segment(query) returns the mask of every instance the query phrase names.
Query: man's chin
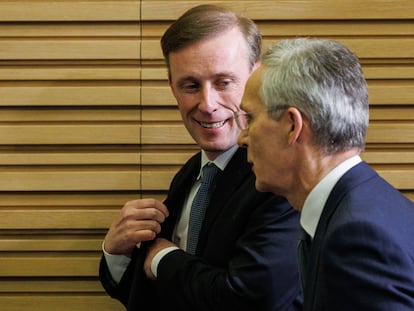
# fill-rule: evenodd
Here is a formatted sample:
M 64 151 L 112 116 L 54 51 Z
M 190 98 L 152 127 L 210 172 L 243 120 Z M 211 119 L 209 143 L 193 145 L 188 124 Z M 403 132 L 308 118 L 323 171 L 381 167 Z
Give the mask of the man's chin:
M 256 179 L 255 186 L 256 190 L 260 192 L 270 192 L 268 188 L 262 183 L 259 183 L 261 182 L 257 179 L 257 175 L 256 177 Z
M 199 145 L 204 151 L 214 153 L 221 153 L 225 152 L 237 144 L 236 143 L 235 141 L 233 144 L 226 142 L 227 143 L 213 142 L 200 142 Z

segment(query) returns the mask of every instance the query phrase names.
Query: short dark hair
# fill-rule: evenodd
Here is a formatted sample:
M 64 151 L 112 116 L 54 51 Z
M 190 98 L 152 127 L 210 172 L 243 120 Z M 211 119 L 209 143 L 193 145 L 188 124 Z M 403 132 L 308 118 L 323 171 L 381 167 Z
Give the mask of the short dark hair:
M 213 5 L 199 5 L 188 10 L 169 27 L 161 38 L 161 46 L 165 60 L 167 64 L 168 70 L 170 70 L 169 57 L 170 53 L 177 51 L 194 43 L 206 38 L 213 37 L 233 28 L 237 26 L 245 37 L 249 53 L 248 57 L 251 68 L 253 68 L 254 64 L 259 60 L 261 52 L 261 34 L 256 24 L 250 19 L 240 15 L 224 7 Z

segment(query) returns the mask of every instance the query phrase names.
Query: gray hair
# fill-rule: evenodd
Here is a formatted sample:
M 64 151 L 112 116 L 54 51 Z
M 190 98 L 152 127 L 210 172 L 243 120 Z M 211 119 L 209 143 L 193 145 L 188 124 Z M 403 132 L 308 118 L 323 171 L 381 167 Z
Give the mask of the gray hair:
M 165 60 L 169 71 L 170 67 L 169 62 L 169 56 L 171 52 L 175 52 L 179 50 L 204 39 L 213 37 L 223 33 L 225 31 L 237 27 L 243 34 L 247 44 L 249 56 L 247 55 L 251 70 L 259 59 L 261 52 L 261 33 L 256 24 L 250 19 L 240 15 L 226 8 L 214 5 L 199 5 L 188 10 L 169 27 L 161 38 L 161 46 Z
M 365 144 L 365 137 L 368 126 L 369 116 L 368 94 L 367 87 L 358 58 L 345 46 L 335 41 L 329 40 L 299 38 L 281 41 L 267 50 L 262 57 L 262 62 L 265 67 L 260 95 L 262 101 L 267 107 L 272 117 L 279 118 L 281 114 L 281 106 L 295 106 L 308 119 L 316 142 L 326 153 L 330 154 L 351 149 L 356 147 L 363 151 Z

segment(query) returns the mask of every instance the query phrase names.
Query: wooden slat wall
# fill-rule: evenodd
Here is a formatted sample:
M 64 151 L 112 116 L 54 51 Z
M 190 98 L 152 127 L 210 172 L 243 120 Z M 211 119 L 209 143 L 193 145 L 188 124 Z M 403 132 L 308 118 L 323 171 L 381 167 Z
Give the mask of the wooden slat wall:
M 181 124 L 174 100 L 168 88 L 165 68 L 158 41 L 166 27 L 187 8 L 207 1 L 146 1 L 15 0 L 0 2 L 0 300 L 1 310 L 124 310 L 120 304 L 106 296 L 97 279 L 101 240 L 114 215 L 127 199 L 152 196 L 162 199 L 175 171 L 197 149 Z M 369 86 L 371 110 L 367 149 L 362 156 L 412 201 L 414 194 L 414 1 L 408 0 L 279 1 L 208 1 L 227 5 L 255 20 L 263 32 L 265 46 L 279 39 L 296 36 L 326 37 L 345 42 L 361 59 Z

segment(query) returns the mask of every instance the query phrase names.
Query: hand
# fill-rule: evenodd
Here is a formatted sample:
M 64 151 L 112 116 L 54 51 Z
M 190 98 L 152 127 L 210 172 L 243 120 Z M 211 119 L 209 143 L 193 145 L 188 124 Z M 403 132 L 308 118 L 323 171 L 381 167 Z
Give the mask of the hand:
M 172 246 L 177 246 L 177 245 L 165 239 L 161 238 L 157 238 L 148 249 L 147 251 L 147 255 L 144 264 L 144 271 L 146 275 L 150 280 L 154 280 L 156 279 L 154 275 L 151 270 L 151 264 L 153 259 L 159 251 Z
M 127 202 L 123 207 L 120 212 L 111 225 L 105 237 L 105 251 L 111 254 L 121 254 L 130 256 L 135 246 L 141 242 L 155 239 L 156 235 L 161 232 L 161 224 L 169 214 L 166 206 L 162 203 L 154 199 L 142 199 Z

